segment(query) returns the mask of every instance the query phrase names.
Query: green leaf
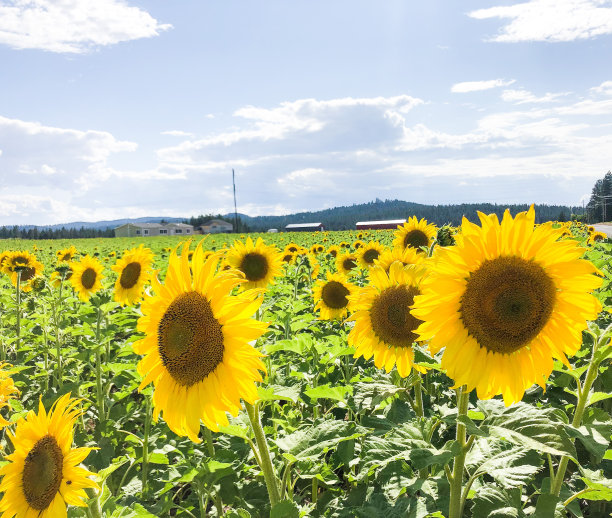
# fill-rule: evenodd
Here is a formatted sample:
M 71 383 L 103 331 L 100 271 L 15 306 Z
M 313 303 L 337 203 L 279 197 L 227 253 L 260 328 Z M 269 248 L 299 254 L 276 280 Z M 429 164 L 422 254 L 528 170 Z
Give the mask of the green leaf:
M 610 442 L 610 437 L 612 433 L 612 423 L 592 422 L 594 423 L 583 425 L 576 429 L 570 425 L 566 425 L 565 428 L 570 437 L 577 438 L 592 455 L 596 458 L 596 462 L 599 462 L 603 459 Z
M 258 386 L 258 395 L 262 401 L 291 401 L 295 403 L 299 400 L 301 389 L 299 385 L 290 386 L 272 385 L 265 386 L 267 387 Z
M 105 481 L 111 474 L 129 461 L 129 458 L 125 456 L 120 456 L 122 457 L 115 458 L 109 466 L 105 468 L 100 470 L 96 475 L 97 482 L 102 485 Z
M 345 401 L 346 393 L 352 393 L 353 388 L 351 385 L 343 386 L 333 386 L 326 384 L 305 390 L 303 393 L 313 400 L 322 399 L 330 399 L 338 401 Z
M 246 510 L 242 508 L 238 508 L 238 509 L 230 511 L 230 512 L 226 514 L 226 518 L 251 518 L 251 514 Z
M 473 500 L 472 516 L 480 518 L 521 518 L 525 517 L 521 507 L 521 493 L 520 489 L 508 491 L 492 486 L 483 486 L 477 492 Z
M 558 421 L 552 410 L 540 408 L 536 408 L 521 402 L 505 408 L 503 402 L 496 400 L 480 401 L 479 405 L 487 415 L 480 428 L 495 437 L 509 441 L 521 447 L 555 455 L 567 455 L 573 459 L 577 458 L 575 448 L 565 429 L 565 424 Z
M 603 474 L 602 470 L 594 471 L 584 469 L 583 472 L 589 476 L 580 478 L 586 485 L 589 490 L 581 494 L 580 498 L 597 501 L 600 500 L 612 501 L 612 480 L 605 478 Z
M 287 500 L 283 500 L 275 504 L 272 508 L 270 512 L 270 518 L 299 518 L 299 510 L 296 504 L 292 501 Z
M 300 355 L 303 355 L 313 347 L 312 335 L 304 333 L 296 335 L 293 339 L 287 340 L 279 340 L 274 343 L 265 345 L 265 351 L 269 354 L 280 351 L 285 351 L 294 352 Z
M 243 427 L 236 425 L 230 425 L 226 426 L 220 426 L 219 429 L 220 432 L 228 435 L 240 438 L 247 440 L 249 437 L 249 430 L 247 427 Z
M 289 453 L 299 460 L 316 459 L 337 445 L 341 442 L 360 437 L 366 433 L 366 429 L 350 422 L 331 420 L 320 421 L 311 426 L 300 429 L 284 437 L 279 438 L 274 441 L 282 451 Z
M 607 399 L 612 398 L 612 393 L 598 392 L 594 392 L 590 394 L 587 405 L 588 406 L 603 400 Z
M 464 424 L 466 428 L 466 430 L 469 435 L 482 436 L 488 436 L 488 433 L 485 431 L 480 429 L 472 420 L 472 419 L 465 415 L 457 416 L 457 422 Z
M 358 409 L 373 409 L 378 406 L 381 402 L 393 396 L 399 392 L 405 391 L 405 389 L 392 384 L 384 383 L 354 383 L 353 401 Z
M 566 513 L 563 511 L 563 507 L 561 499 L 553 494 L 543 493 L 538 498 L 535 511 L 535 516 L 538 518 L 558 518 L 565 517 Z
M 149 455 L 148 460 L 150 463 L 168 465 L 169 461 L 168 457 L 164 454 L 159 452 L 154 452 L 150 454 Z
M 466 458 L 466 466 L 473 469 L 473 474 L 488 474 L 502 486 L 507 488 L 520 487 L 528 483 L 533 476 L 540 470 L 542 461 L 538 452 L 517 447 L 509 442 L 493 439 L 478 439 L 474 443 Z

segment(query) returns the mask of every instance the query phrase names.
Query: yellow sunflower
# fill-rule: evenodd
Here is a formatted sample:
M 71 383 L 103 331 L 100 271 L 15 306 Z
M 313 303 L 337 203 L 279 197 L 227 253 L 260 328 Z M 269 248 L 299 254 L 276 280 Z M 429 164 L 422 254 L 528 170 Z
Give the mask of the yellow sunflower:
M 352 245 L 355 250 L 357 250 L 365 246 L 365 242 L 362 240 L 361 239 L 357 239 Z
M 285 252 L 296 253 L 300 250 L 301 246 L 296 244 L 292 242 L 285 246 L 284 250 Z
M 77 254 L 77 249 L 71 245 L 70 247 L 60 250 L 56 251 L 57 261 L 60 262 L 68 262 L 73 260 Z
M 156 421 L 161 412 L 170 429 L 180 436 L 187 436 L 195 442 L 199 442 L 200 420 L 211 430 L 217 431 L 219 426 L 228 424 L 226 412 L 237 416 L 241 399 L 253 404 L 258 397 L 255 382 L 262 381 L 261 371 L 266 372 L 260 358 L 262 354 L 249 344 L 264 332 L 268 324 L 250 318 L 261 304 L 262 297 L 253 298 L 247 293 L 235 296 L 229 295 L 233 288 L 247 281 L 230 274 L 215 274 L 219 257 L 214 255 L 204 262 L 201 243 L 196 249 L 190 269 L 186 242 L 180 256 L 174 251 L 170 257 L 164 286 L 152 278 L 155 296 L 147 296 L 141 306 L 143 315 L 138 322 L 138 330 L 145 333 L 145 337 L 134 344 L 135 352 L 145 356 L 138 364 L 138 371 L 144 377 L 140 389 L 153 382 L 156 388 L 153 395 L 154 415 Z
M 63 268 L 59 270 L 53 271 L 49 279 L 49 282 L 52 287 L 56 289 L 60 287 L 63 281 L 67 281 L 71 278 L 72 274 L 72 268 L 70 263 Z
M 0 363 L 0 410 L 6 407 L 10 410 L 11 408 L 11 399 L 14 399 L 18 391 L 11 376 L 14 372 L 10 370 L 10 365 L 6 363 Z M 0 415 L 0 430 L 10 424 L 4 417 Z
M 462 237 L 455 246 L 437 249 L 429 276 L 422 284 L 422 295 L 415 298 L 414 315 L 424 321 L 417 331 L 422 340 L 429 340 L 429 348 L 434 354 L 445 348 L 441 363 L 457 386 L 467 385 L 468 390 L 477 389 L 479 399 L 487 399 L 502 393 L 506 405 L 521 400 L 526 389 L 537 382 L 544 388 L 553 367 L 553 357 L 569 366 L 566 355 L 573 355 L 580 347 L 587 320 L 595 319 L 601 308 L 599 302 L 589 293 L 601 285 L 602 280 L 594 275 L 598 270 L 589 262 L 580 258 L 585 251 L 573 240 L 558 240 L 561 231 L 553 229 L 551 223 L 535 226 L 535 211 L 532 207 L 513 218 L 507 210 L 500 225 L 495 213 L 487 216 L 479 212 L 481 227 L 464 219 L 462 226 Z
M 288 264 L 292 264 L 295 262 L 297 255 L 295 252 L 284 251 L 282 255 L 282 259 L 283 263 Z
M 348 282 L 344 276 L 338 273 L 331 274 L 328 270 L 326 276 L 326 280 L 320 280 L 315 283 L 313 287 L 313 292 L 315 304 L 315 310 L 319 310 L 320 314 L 319 319 L 323 320 L 342 319 L 347 315 L 350 309 L 350 305 L 348 297 L 354 294 L 358 288 L 354 285 Z
M 332 256 L 330 257 L 336 258 L 339 253 L 341 253 L 340 248 L 339 246 L 335 245 L 331 245 L 327 250 L 327 255 Z
M 71 263 L 72 273 L 70 281 L 75 290 L 82 301 L 88 301 L 91 296 L 102 288 L 101 280 L 104 276 L 102 275 L 103 269 L 103 265 L 95 258 L 86 255 L 81 257 L 80 261 Z
M 604 241 L 608 239 L 608 235 L 602 232 L 601 232 L 595 231 L 597 232 L 592 233 L 589 238 L 588 240 L 588 244 L 593 244 L 599 242 Z
M 14 452 L 5 457 L 9 462 L 0 468 L 1 481 L 0 490 L 3 494 L 0 504 L 0 511 L 2 518 L 58 518 L 67 516 L 66 506 L 70 505 L 83 507 L 87 498 L 84 488 L 98 488 L 97 484 L 88 477 L 94 474 L 79 466 L 93 448 L 88 447 L 72 448 L 74 425 L 83 412 L 77 408 L 81 401 L 73 399 L 67 394 L 58 399 L 47 414 L 41 401 L 37 415 L 33 410 L 29 412 L 26 417 L 19 420 L 14 434 L 9 431 L 8 436 L 14 446 Z
M 150 272 L 154 257 L 150 249 L 141 244 L 139 247 L 125 251 L 123 255 L 111 269 L 118 274 L 114 289 L 114 300 L 123 305 L 133 305 L 142 298 L 144 287 L 150 278 Z
M 402 249 L 408 247 L 417 249 L 417 251 L 422 252 L 421 247 L 425 247 L 429 248 L 435 239 L 437 232 L 437 227 L 433 224 L 424 219 L 418 220 L 415 216 L 411 216 L 407 222 L 397 228 L 395 234 L 395 238 L 393 242 L 393 246 Z
M 13 285 L 16 286 L 18 278 L 20 282 L 20 288 L 23 292 L 31 290 L 30 284 L 33 279 L 41 274 L 44 268 L 43 264 L 38 261 L 34 255 L 27 251 L 18 251 L 16 252 L 11 252 L 4 262 L 4 270 L 9 276 Z
M 375 261 L 375 264 L 381 267 L 388 273 L 392 263 L 397 262 L 401 263 L 404 267 L 409 266 L 423 266 L 426 259 L 425 255 L 420 253 L 414 248 L 407 247 L 403 249 L 397 248 L 384 250 Z
M 347 275 L 353 274 L 358 272 L 358 259 L 356 254 L 352 253 L 345 253 L 339 254 L 336 258 L 336 267 L 338 272 L 342 274 Z
M 374 261 L 379 258 L 386 248 L 378 242 L 374 241 L 370 241 L 368 244 L 364 244 L 359 250 L 357 254 L 359 263 L 362 268 L 368 269 L 374 266 Z
M 388 275 L 380 266 L 374 266 L 370 271 L 370 284 L 360 290 L 349 298 L 355 312 L 348 320 L 354 320 L 355 324 L 348 337 L 349 344 L 356 347 L 355 357 L 363 356 L 368 361 L 373 355 L 376 368 L 384 368 L 388 373 L 395 365 L 401 377 L 407 377 L 413 367 L 420 372 L 424 372 L 424 368 L 414 365 L 414 352 L 411 345 L 418 339 L 415 330 L 422 322 L 415 317 L 410 309 L 413 303 L 414 297 L 420 293 L 419 285 L 423 275 L 420 270 L 404 268 L 400 263 L 396 262 L 391 265 Z
M 242 272 L 247 282 L 243 283 L 241 289 L 265 288 L 270 283 L 274 282 L 274 278 L 282 273 L 282 256 L 276 247 L 265 245 L 262 239 L 258 238 L 255 244 L 249 236 L 244 244 L 240 241 L 235 241 L 233 247 L 228 251 L 226 260 L 233 268 Z

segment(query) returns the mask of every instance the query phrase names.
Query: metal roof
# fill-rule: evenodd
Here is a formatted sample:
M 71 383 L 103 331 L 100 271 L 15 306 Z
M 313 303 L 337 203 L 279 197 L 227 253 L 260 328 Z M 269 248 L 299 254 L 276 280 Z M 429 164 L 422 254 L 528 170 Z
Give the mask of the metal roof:
M 356 225 L 369 225 L 382 224 L 386 224 L 388 225 L 393 224 L 400 225 L 406 222 L 406 219 L 398 219 L 396 220 L 387 220 L 369 221 L 357 222 Z
M 302 227 L 300 228 L 307 227 L 318 227 L 322 225 L 323 224 L 319 222 L 317 223 L 299 223 L 289 224 L 285 226 L 286 229 L 291 228 L 297 228 Z

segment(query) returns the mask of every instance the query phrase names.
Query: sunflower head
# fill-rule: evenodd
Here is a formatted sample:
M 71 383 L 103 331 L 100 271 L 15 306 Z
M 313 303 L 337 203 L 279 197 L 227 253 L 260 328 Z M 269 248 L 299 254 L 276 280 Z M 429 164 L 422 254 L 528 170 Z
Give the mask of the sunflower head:
M 301 247 L 298 245 L 292 242 L 285 246 L 284 251 L 286 252 L 293 253 L 297 253 L 298 251 Z
M 4 270 L 10 277 L 12 283 L 15 287 L 19 281 L 21 291 L 27 291 L 31 290 L 31 283 L 35 277 L 41 275 L 44 267 L 43 264 L 38 261 L 34 255 L 27 251 L 19 251 L 15 252 L 10 252 L 4 263 L 5 265 Z
M 231 267 L 241 272 L 247 281 L 241 285 L 242 289 L 265 288 L 269 283 L 274 282 L 274 278 L 282 273 L 282 266 L 283 258 L 275 246 L 271 246 L 265 245 L 262 239 L 258 238 L 255 244 L 249 236 L 244 244 L 240 241 L 236 241 L 230 250 L 228 251 L 226 260 Z
M 352 253 L 344 253 L 336 256 L 336 267 L 338 272 L 344 275 L 348 275 L 357 273 L 359 269 L 358 266 L 358 258 L 356 254 Z
M 70 247 L 63 249 L 57 251 L 56 254 L 58 262 L 69 262 L 76 258 L 77 253 L 77 249 L 72 244 Z
M 374 266 L 375 262 L 381 255 L 385 249 L 379 242 L 371 241 L 368 243 L 363 245 L 359 250 L 357 254 L 359 263 L 362 268 L 368 269 Z
M 85 506 L 87 497 L 84 488 L 98 488 L 97 484 L 88 477 L 94 475 L 79 465 L 93 449 L 88 447 L 72 448 L 74 424 L 83 412 L 78 408 L 81 400 L 74 400 L 67 394 L 58 399 L 47 414 L 41 401 L 39 404 L 39 412 L 30 411 L 25 418 L 18 420 L 14 435 L 9 431 L 8 436 L 14 447 L 14 452 L 6 457 L 9 462 L 0 469 L 1 480 L 0 490 L 4 493 L 0 502 L 0 511 L 3 516 L 38 516 L 45 517 L 66 516 L 66 505 Z
M 5 363 L 0 363 L 0 411 L 5 408 L 11 409 L 11 400 L 14 399 L 19 392 L 14 383 L 12 376 L 14 372 L 9 364 Z M 0 429 L 1 429 L 10 424 L 1 414 L 0 417 Z
M 340 247 L 336 245 L 331 245 L 327 250 L 327 255 L 333 257 L 331 258 L 336 258 L 340 252 Z
M 507 210 L 500 224 L 496 215 L 479 214 L 481 225 L 476 225 L 464 219 L 457 246 L 437 249 L 430 267 L 431 273 L 423 282 L 421 296 L 416 297 L 413 313 L 424 322 L 417 331 L 421 340 L 429 340 L 430 350 L 435 353 L 444 348 L 442 366 L 458 386 L 467 385 L 468 390 L 477 389 L 479 398 L 487 399 L 501 393 L 507 405 L 519 401 L 528 387 L 537 382 L 543 387 L 552 370 L 554 357 L 567 364 L 567 355 L 573 355 L 579 348 L 587 321 L 596 317 L 601 308 L 600 303 L 589 293 L 601 284 L 595 266 L 581 258 L 585 250 L 572 240 L 559 240 L 560 230 L 554 230 L 551 223 L 535 226 L 535 212 L 533 208 L 513 218 Z
M 132 305 L 138 302 L 142 297 L 144 287 L 150 278 L 151 272 L 150 272 L 153 261 L 153 254 L 150 249 L 146 248 L 141 244 L 138 248 L 134 248 L 130 250 L 126 250 L 123 255 L 111 269 L 117 273 L 118 277 L 115 283 L 114 292 L 115 301 L 123 305 Z
M 346 277 L 338 273 L 331 274 L 328 270 L 326 276 L 326 280 L 320 280 L 315 283 L 313 287 L 313 292 L 315 304 L 315 309 L 320 312 L 319 319 L 324 320 L 341 319 L 347 316 L 350 309 L 349 297 L 355 293 L 357 287 L 347 281 Z
M 175 251 L 171 254 L 164 285 L 152 278 L 155 296 L 146 296 L 141 308 L 144 316 L 138 320 L 138 330 L 145 333 L 145 337 L 134 344 L 135 352 L 144 356 L 137 367 L 143 378 L 140 389 L 153 382 L 155 386 L 153 398 L 155 420 L 162 413 L 167 425 L 177 434 L 199 442 L 200 420 L 211 430 L 217 431 L 219 426 L 228 424 L 226 412 L 237 416 L 242 399 L 252 403 L 258 398 L 255 382 L 263 380 L 260 372 L 266 372 L 260 358 L 262 354 L 249 344 L 263 333 L 268 325 L 250 318 L 262 302 L 262 297 L 254 297 L 250 291 L 233 297 L 230 293 L 236 286 L 247 281 L 229 272 L 216 274 L 219 257 L 215 253 L 204 262 L 201 244 L 196 248 L 190 265 L 188 257 L 189 243 L 185 243 L 180 255 Z
M 422 247 L 429 248 L 435 239 L 437 232 L 437 227 L 433 224 L 427 222 L 424 218 L 418 221 L 415 216 L 411 216 L 403 225 L 399 226 L 395 234 L 395 238 L 393 242 L 393 246 L 399 248 L 405 248 L 407 247 L 414 248 L 418 251 L 422 251 Z
M 355 324 L 348 337 L 349 344 L 356 347 L 355 357 L 363 356 L 369 360 L 373 355 L 375 364 L 379 368 L 384 368 L 388 373 L 395 365 L 401 377 L 407 377 L 412 367 L 423 372 L 421 367 L 415 366 L 412 345 L 418 338 L 415 331 L 422 322 L 412 314 L 411 308 L 415 297 L 421 293 L 419 287 L 423 274 L 422 270 L 405 268 L 399 263 L 394 261 L 388 274 L 379 266 L 374 266 L 370 271 L 370 284 L 349 297 L 355 311 L 350 320 L 354 320 Z
M 359 250 L 361 248 L 365 245 L 365 243 L 361 238 L 354 241 L 353 245 L 352 245 L 355 250 Z
M 88 301 L 91 296 L 102 288 L 103 271 L 104 267 L 97 259 L 88 255 L 81 257 L 80 261 L 71 263 L 72 273 L 70 277 L 70 281 L 73 287 L 82 301 Z
M 424 267 L 426 260 L 425 254 L 420 253 L 414 248 L 407 247 L 403 249 L 399 248 L 394 248 L 390 250 L 384 250 L 375 261 L 375 265 L 382 267 L 388 274 L 392 263 L 396 262 L 400 263 L 405 267 Z
M 602 232 L 592 232 L 588 240 L 588 243 L 591 244 L 604 241 L 608 239 L 608 235 Z

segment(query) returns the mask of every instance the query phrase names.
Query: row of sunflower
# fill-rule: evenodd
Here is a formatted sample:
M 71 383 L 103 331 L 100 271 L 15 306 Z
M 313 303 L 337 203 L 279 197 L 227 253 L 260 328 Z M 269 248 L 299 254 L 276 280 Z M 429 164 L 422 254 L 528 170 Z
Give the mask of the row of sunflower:
M 351 326 L 348 341 L 355 349 L 355 358 L 373 359 L 377 369 L 396 370 L 404 379 L 414 370 L 425 373 L 425 366 L 415 362 L 414 343 L 426 344 L 432 356 L 441 353 L 441 366 L 464 396 L 475 389 L 480 400 L 502 395 L 506 406 L 521 400 L 526 390 L 535 383 L 545 387 L 556 359 L 569 366 L 568 360 L 580 347 L 587 322 L 596 318 L 602 307 L 591 293 L 602 284 L 596 268 L 582 257 L 585 250 L 565 233 L 571 231 L 568 225 L 536 224 L 533 208 L 512 218 L 508 211 L 500 222 L 496 216 L 480 214 L 480 226 L 465 220 L 459 229 L 451 229 L 445 237 L 453 246 L 440 246 L 440 229 L 414 217 L 397 230 L 390 250 L 375 241 L 347 244 L 306 248 L 291 242 L 282 252 L 259 239 L 234 242 L 231 248 L 210 252 L 200 242 L 192 252 L 187 242 L 171 250 L 163 284 L 152 270 L 153 253 L 142 246 L 126 251 L 111 269 L 118 275 L 114 285 L 115 302 L 128 306 L 142 301 L 138 329 L 144 335 L 132 347 L 142 358 L 138 364 L 142 389 L 153 383 L 153 419 L 161 416 L 174 433 L 200 443 L 201 423 L 212 432 L 229 425 L 228 414 L 236 418 L 244 402 L 257 438 L 262 468 L 266 463 L 266 440 L 258 435 L 257 386 L 266 374 L 262 351 L 254 345 L 269 325 L 251 317 L 258 314 L 268 285 L 283 273 L 283 264 L 308 264 L 315 306 L 321 319 L 340 320 Z M 0 488 L 4 493 L 0 508 L 5 516 L 65 516 L 66 505 L 83 505 L 84 488 L 97 486 L 78 465 L 92 448 L 72 448 L 72 427 L 80 414 L 79 401 L 64 395 L 47 414 L 41 402 L 38 414 L 31 411 L 9 435 L 15 449 L 0 472 L 4 476 Z M 57 253 L 58 267 L 49 280 L 61 287 L 66 280 L 84 302 L 102 288 L 104 266 L 89 254 L 79 257 L 73 246 Z M 20 251 L 0 255 L 0 266 L 19 290 L 31 290 L 43 267 L 30 252 Z M 16 390 L 8 374 L 2 403 L 7 407 Z M 274 476 L 265 476 L 271 502 L 278 498 L 274 496 Z M 457 468 L 451 480 L 461 482 L 463 473 Z M 319 278 L 320 263 L 325 263 L 325 278 Z M 451 504 L 450 518 L 460 516 Z M 592 239 L 595 233 L 578 225 Z

